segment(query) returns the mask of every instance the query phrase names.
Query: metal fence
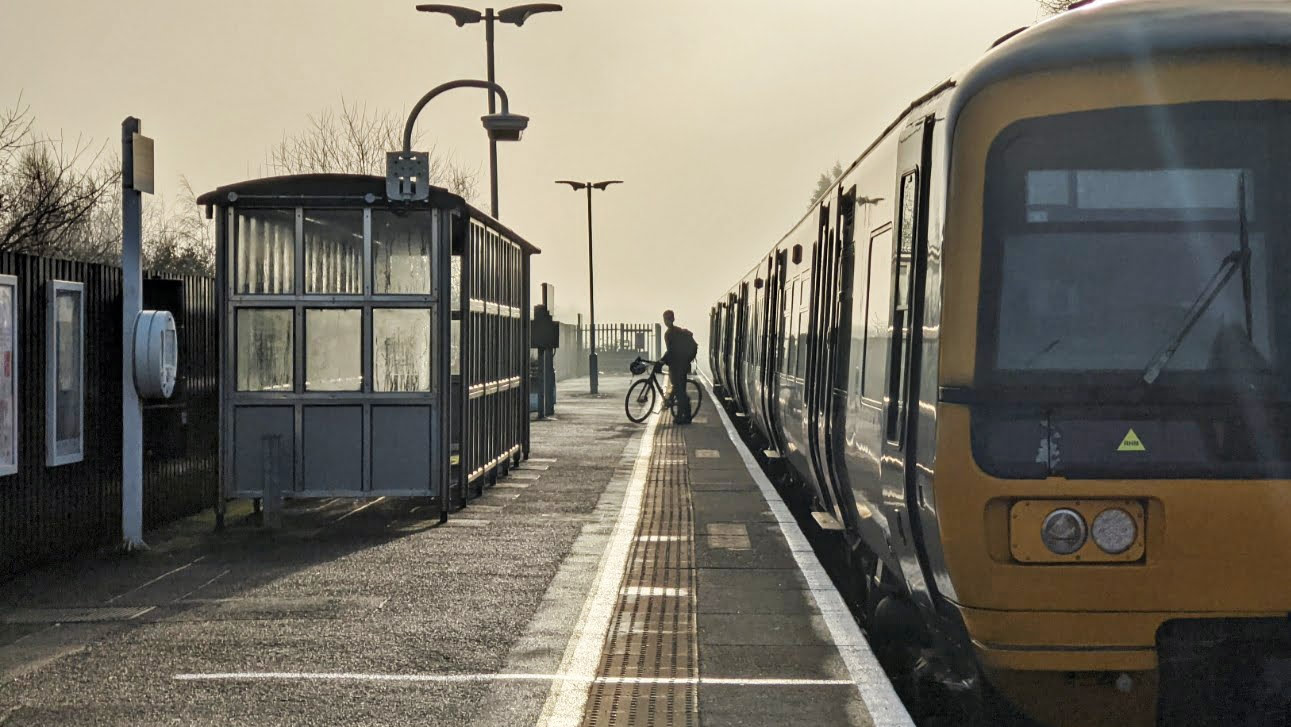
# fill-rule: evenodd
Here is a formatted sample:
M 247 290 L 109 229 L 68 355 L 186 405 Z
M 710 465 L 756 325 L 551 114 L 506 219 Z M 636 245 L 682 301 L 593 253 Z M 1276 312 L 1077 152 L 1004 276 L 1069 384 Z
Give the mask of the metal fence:
M 0 580 L 35 564 L 118 540 L 121 532 L 121 307 L 122 277 L 120 268 L 13 254 L 0 254 L 0 274 L 15 275 L 18 328 L 15 343 L 17 386 L 17 472 L 0 478 Z M 153 525 L 212 505 L 216 497 L 217 405 L 217 349 L 214 283 L 204 278 L 163 279 L 150 275 L 144 282 L 144 306 L 170 310 L 176 318 L 181 353 L 179 382 L 173 399 L 145 407 L 145 462 L 144 503 L 145 525 Z M 47 289 L 54 280 L 83 283 L 83 460 L 51 467 L 46 464 Z
M 638 354 L 648 358 L 658 358 L 661 354 L 661 324 L 637 324 L 617 323 L 617 324 L 596 324 L 596 348 L 598 353 L 627 353 Z M 580 332 L 582 339 L 580 346 L 585 350 L 590 346 L 591 326 L 583 325 Z
M 604 375 L 627 375 L 630 362 L 638 356 L 656 361 L 662 354 L 662 326 L 658 324 L 642 324 L 612 323 L 596 325 L 595 338 L 599 370 Z M 580 348 L 585 359 L 591 342 L 591 327 L 584 325 L 580 331 Z

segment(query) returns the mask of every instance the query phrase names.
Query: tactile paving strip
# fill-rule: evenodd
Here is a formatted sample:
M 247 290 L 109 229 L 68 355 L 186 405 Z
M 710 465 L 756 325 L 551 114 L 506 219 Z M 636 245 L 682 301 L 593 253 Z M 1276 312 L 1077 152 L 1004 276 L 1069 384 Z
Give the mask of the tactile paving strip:
M 665 412 L 659 426 L 643 495 L 642 511 L 629 557 L 623 584 L 598 671 L 598 681 L 591 686 L 583 727 L 698 727 L 697 688 L 698 667 L 694 557 L 694 529 L 685 443 L 680 428 L 672 426 L 670 413 Z

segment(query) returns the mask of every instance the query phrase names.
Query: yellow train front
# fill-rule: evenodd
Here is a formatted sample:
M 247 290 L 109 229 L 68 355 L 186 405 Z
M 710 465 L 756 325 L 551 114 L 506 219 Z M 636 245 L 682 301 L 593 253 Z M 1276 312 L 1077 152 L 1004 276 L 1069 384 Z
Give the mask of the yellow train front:
M 907 629 L 926 656 L 939 653 L 942 680 L 989 684 L 1030 715 L 1048 724 L 1284 724 L 1291 716 L 1291 268 L 1291 3 L 1256 0 L 1131 0 L 1090 4 L 1003 41 L 968 72 L 916 101 L 801 223 L 714 307 L 710 364 L 722 392 L 773 457 L 785 460 L 826 519 L 837 520 L 866 583 L 872 632 Z

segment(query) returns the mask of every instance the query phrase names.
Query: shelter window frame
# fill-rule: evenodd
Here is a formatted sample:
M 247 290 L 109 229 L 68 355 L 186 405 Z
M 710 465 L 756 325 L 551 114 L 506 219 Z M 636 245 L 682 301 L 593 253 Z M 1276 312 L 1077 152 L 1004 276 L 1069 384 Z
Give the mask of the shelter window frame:
M 85 283 L 59 280 L 50 280 L 47 286 L 46 329 L 46 466 L 51 467 L 81 462 L 84 458 L 85 376 L 84 372 L 85 356 L 84 348 L 85 334 Z M 72 307 L 60 306 L 60 301 L 73 298 Z M 74 426 L 64 432 L 69 417 L 74 418 Z M 70 320 L 64 320 L 63 313 L 70 314 Z M 61 383 L 68 383 L 70 388 L 61 387 Z

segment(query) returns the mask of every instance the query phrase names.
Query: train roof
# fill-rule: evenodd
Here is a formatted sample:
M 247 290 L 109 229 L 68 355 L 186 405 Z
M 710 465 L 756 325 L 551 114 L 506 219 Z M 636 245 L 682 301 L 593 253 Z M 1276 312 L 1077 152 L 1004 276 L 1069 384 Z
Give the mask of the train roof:
M 377 176 L 349 174 L 303 174 L 271 177 L 248 180 L 222 186 L 197 198 L 196 203 L 203 206 L 228 205 L 232 193 L 239 199 L 254 200 L 261 203 L 304 203 L 321 207 L 344 205 L 349 207 L 357 202 L 368 204 L 386 204 L 386 178 Z M 509 228 L 468 203 L 464 198 L 445 189 L 431 186 L 429 203 L 434 207 L 464 209 L 468 215 L 520 245 L 528 254 L 539 254 L 540 250 Z
M 952 114 L 987 85 L 1021 75 L 1094 63 L 1138 62 L 1189 53 L 1234 50 L 1262 50 L 1291 54 L 1291 3 L 1283 0 L 1104 0 L 1091 2 L 1004 37 L 990 52 L 958 79 Z
M 844 171 L 844 177 L 909 116 L 948 91 L 955 91 L 949 112 L 952 119 L 976 93 L 995 82 L 1030 73 L 1100 62 L 1130 62 L 1190 52 L 1260 49 L 1291 54 L 1291 1 L 1277 0 L 1095 0 L 1033 25 L 1013 31 L 999 40 L 982 59 L 962 73 L 950 78 L 910 103 Z M 813 208 L 798 220 L 772 246 L 773 251 L 815 212 Z M 764 260 L 760 259 L 744 277 L 755 276 Z

